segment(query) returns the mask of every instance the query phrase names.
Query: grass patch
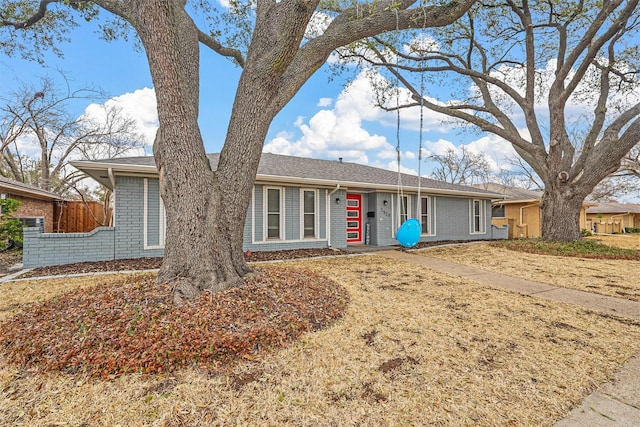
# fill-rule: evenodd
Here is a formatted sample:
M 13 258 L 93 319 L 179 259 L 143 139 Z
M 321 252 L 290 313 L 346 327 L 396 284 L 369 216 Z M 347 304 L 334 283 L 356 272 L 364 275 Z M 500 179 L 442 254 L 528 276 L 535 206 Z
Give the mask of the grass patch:
M 0 425 L 177 426 L 263 425 L 276 426 L 342 426 L 353 425 L 552 426 L 640 349 L 640 326 L 634 322 L 589 312 L 577 307 L 492 289 L 424 267 L 375 256 L 361 256 L 291 262 L 280 266 L 296 270 L 304 277 L 321 274 L 347 290 L 349 302 L 345 315 L 329 328 L 300 336 L 287 346 L 249 359 L 242 357 L 223 371 L 200 370 L 197 364 L 155 375 L 125 374 L 111 380 L 24 368 L 0 356 Z M 9 300 L 23 312 L 33 309 L 27 302 L 57 297 L 41 294 L 53 281 L 2 283 L 4 294 L 13 289 L 22 298 Z M 125 317 L 134 341 L 144 320 L 134 310 Z M 117 288 L 124 284 L 124 275 L 93 278 Z M 84 277 L 65 279 L 68 292 L 89 279 Z M 589 264 L 597 261 L 561 259 L 564 264 Z M 485 244 L 461 247 L 487 253 Z M 96 292 L 87 293 L 91 300 L 97 298 Z M 314 307 L 317 302 L 308 300 L 304 304 Z M 0 300 L 0 310 L 7 304 L 4 298 Z M 610 262 L 617 265 L 634 262 Z M 291 282 L 294 289 L 301 285 Z
M 572 257 L 600 259 L 627 260 L 640 260 L 640 251 L 636 250 L 609 246 L 605 245 L 593 240 L 587 239 L 570 242 L 564 242 L 548 241 L 540 239 L 523 239 L 521 240 L 507 240 L 492 242 L 490 246 L 498 247 L 520 252 L 548 255 Z

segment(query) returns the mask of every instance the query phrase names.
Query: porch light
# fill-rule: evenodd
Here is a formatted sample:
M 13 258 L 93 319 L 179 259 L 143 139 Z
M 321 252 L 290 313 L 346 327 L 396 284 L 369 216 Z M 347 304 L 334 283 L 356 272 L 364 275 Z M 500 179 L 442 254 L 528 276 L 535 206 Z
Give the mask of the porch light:
M 338 197 L 336 197 L 335 200 L 335 204 L 339 205 L 341 203 L 341 199 Z
M 383 200 L 383 205 L 386 206 L 388 205 L 388 201 L 387 200 Z

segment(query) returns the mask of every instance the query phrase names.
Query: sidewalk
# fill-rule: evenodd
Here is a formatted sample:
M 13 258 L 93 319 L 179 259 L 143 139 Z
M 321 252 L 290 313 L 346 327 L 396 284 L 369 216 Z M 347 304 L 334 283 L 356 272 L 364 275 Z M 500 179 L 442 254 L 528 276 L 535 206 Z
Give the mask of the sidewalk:
M 612 315 L 640 321 L 640 303 L 628 300 L 559 287 L 508 276 L 444 260 L 394 250 L 377 252 L 376 255 L 397 260 L 415 263 L 438 271 L 472 280 L 496 288 L 509 290 L 525 295 L 577 305 L 591 310 L 604 312 Z M 609 426 L 640 427 L 640 353 L 627 363 L 616 375 L 612 382 L 603 384 L 593 393 L 585 398 L 581 405 L 573 410 L 568 417 L 556 423 L 554 427 L 592 427 Z

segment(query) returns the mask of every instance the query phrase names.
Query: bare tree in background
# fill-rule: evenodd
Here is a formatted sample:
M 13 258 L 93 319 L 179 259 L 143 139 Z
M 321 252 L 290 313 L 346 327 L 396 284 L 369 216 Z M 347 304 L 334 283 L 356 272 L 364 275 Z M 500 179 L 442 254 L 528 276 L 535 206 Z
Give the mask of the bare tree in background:
M 60 194 L 64 194 L 75 188 L 85 175 L 67 165 L 70 160 L 91 160 L 116 157 L 143 147 L 144 140 L 137 130 L 136 122 L 114 105 L 99 104 L 100 109 L 91 116 L 84 115 L 77 117 L 72 114 L 74 104 L 80 102 L 85 105 L 105 96 L 95 90 L 85 89 L 62 92 L 50 78 L 43 78 L 36 84 L 24 84 L 18 92 L 3 98 L 0 107 L 0 172 L 4 176 Z
M 443 154 L 431 154 L 427 156 L 426 161 L 436 164 L 431 174 L 434 179 L 455 184 L 463 184 L 470 185 L 487 182 L 491 179 L 492 173 L 490 165 L 486 157 L 483 153 L 474 153 L 464 146 L 461 146 L 459 150 L 450 148 Z
M 476 4 L 454 25 L 413 34 L 403 38 L 387 35 L 368 38 L 368 44 L 351 45 L 352 49 L 343 55 L 366 62 L 391 75 L 391 79 L 409 90 L 414 98 L 406 105 L 421 106 L 484 132 L 492 133 L 510 142 L 517 153 L 532 169 L 542 182 L 544 190 L 541 206 L 543 238 L 551 240 L 568 241 L 581 239 L 579 220 L 582 203 L 597 184 L 620 167 L 621 159 L 640 142 L 640 49 L 637 42 L 640 25 L 639 0 L 561 2 L 536 0 L 492 0 Z M 426 92 L 420 83 L 426 75 L 428 85 Z

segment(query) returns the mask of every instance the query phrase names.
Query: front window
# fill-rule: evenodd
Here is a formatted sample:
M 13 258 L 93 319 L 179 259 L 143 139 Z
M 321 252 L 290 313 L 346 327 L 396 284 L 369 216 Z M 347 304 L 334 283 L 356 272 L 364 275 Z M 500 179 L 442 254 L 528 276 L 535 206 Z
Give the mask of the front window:
M 267 191 L 267 239 L 281 239 L 281 190 L 276 188 L 269 188 Z
M 430 234 L 430 212 L 429 205 L 430 197 L 421 197 L 421 210 L 420 214 L 421 228 L 421 234 Z
M 499 205 L 494 205 L 492 208 L 492 217 L 495 218 L 504 218 L 505 216 L 505 207 L 504 203 Z
M 302 190 L 303 205 L 303 210 L 302 214 L 303 220 L 303 238 L 316 238 L 316 190 Z
M 485 233 L 484 214 L 483 208 L 486 201 L 476 200 L 471 200 L 471 233 L 480 234 Z
M 409 208 L 408 196 L 401 196 L 400 199 L 400 208 L 399 212 L 400 216 L 400 225 L 402 225 L 409 217 L 408 207 Z

